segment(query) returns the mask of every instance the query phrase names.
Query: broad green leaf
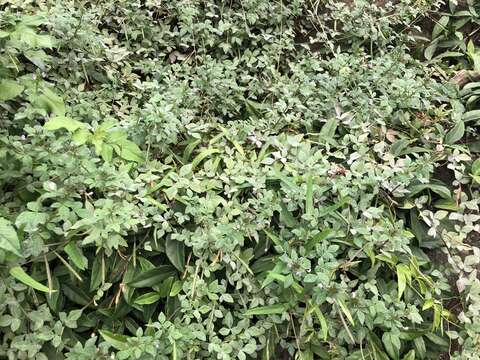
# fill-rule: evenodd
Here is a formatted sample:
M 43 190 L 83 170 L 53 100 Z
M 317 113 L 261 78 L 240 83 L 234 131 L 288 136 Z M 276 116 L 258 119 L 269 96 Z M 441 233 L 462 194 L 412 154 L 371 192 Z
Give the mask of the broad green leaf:
M 147 305 L 155 303 L 160 299 L 160 295 L 158 293 L 154 292 L 150 292 L 145 294 L 144 294 L 135 299 L 135 304 L 143 305 Z
M 437 345 L 446 349 L 448 349 L 449 345 L 450 345 L 448 341 L 444 338 L 437 335 L 433 333 L 427 333 L 426 332 L 425 337 L 436 345 Z
M 472 175 L 480 175 L 480 158 L 474 161 L 471 167 L 471 171 Z
M 12 80 L 4 79 L 0 81 L 0 101 L 6 101 L 14 99 L 16 97 L 21 94 L 24 89 L 24 87 L 18 84 L 14 81 Z
M 30 27 L 37 27 L 45 23 L 45 17 L 40 15 L 23 15 L 19 24 Z
M 456 124 L 445 136 L 444 140 L 445 144 L 453 144 L 460 140 L 464 136 L 465 130 L 465 125 L 463 121 L 460 121 L 456 123 Z
M 51 131 L 56 130 L 63 128 L 69 131 L 70 132 L 75 132 L 75 131 L 84 127 L 84 125 L 82 122 L 63 116 L 52 117 L 46 124 L 45 122 L 44 128 Z
M 282 314 L 288 309 L 287 304 L 275 304 L 273 305 L 263 306 L 250 309 L 245 312 L 244 313 L 245 316 L 262 315 L 281 314 Z
M 422 310 L 427 310 L 434 306 L 434 300 L 432 299 L 427 299 L 424 303 L 423 308 L 422 306 Z
M 435 201 L 434 207 L 440 209 L 448 210 L 453 211 L 457 211 L 459 210 L 459 206 L 457 205 L 456 201 L 447 199 L 441 199 L 436 202 Z
M 183 281 L 179 280 L 178 280 L 174 282 L 170 290 L 169 296 L 173 297 L 179 294 L 182 289 L 183 285 Z
M 325 139 L 330 140 L 334 138 L 335 133 L 338 126 L 338 119 L 334 118 L 328 120 L 322 127 L 320 131 L 320 136 Z
M 274 245 L 279 247 L 284 251 L 285 251 L 284 246 L 281 240 L 274 234 L 269 231 L 265 230 L 263 230 L 264 232 L 273 243 Z
M 140 163 L 144 161 L 145 159 L 143 153 L 139 147 L 134 142 L 127 140 L 123 140 L 119 145 L 121 149 L 121 151 L 120 155 L 123 159 Z
M 396 156 L 400 156 L 402 152 L 405 148 L 412 143 L 412 140 L 402 139 L 400 139 L 396 141 L 391 145 L 390 150 L 391 153 Z
M 128 337 L 124 335 L 120 334 L 116 334 L 107 330 L 99 330 L 99 332 L 103 339 L 112 346 L 118 350 L 123 350 L 127 349 L 129 345 L 128 345 L 127 341 Z
M 473 110 L 464 113 L 462 119 L 464 122 L 468 122 L 478 120 L 480 119 L 480 110 Z
M 419 185 L 414 185 L 409 188 L 410 192 L 410 196 L 411 196 L 415 195 L 424 190 L 428 189 L 441 196 L 442 198 L 447 199 L 451 199 L 451 193 L 449 188 L 443 185 L 435 184 L 417 184 Z
M 9 272 L 11 276 L 12 276 L 21 282 L 28 286 L 40 291 L 48 293 L 50 289 L 46 286 L 40 283 L 28 275 L 20 266 L 16 266 L 16 267 L 11 268 Z M 55 291 L 57 290 L 52 290 Z
M 414 339 L 414 344 L 416 352 L 418 355 L 420 359 L 424 359 L 426 356 L 426 347 L 425 342 L 422 336 L 421 336 Z
M 196 156 L 192 161 L 192 170 L 193 170 L 206 158 L 214 154 L 219 153 L 220 153 L 220 150 L 216 149 L 206 149 Z
M 82 127 L 75 131 L 72 136 L 72 140 L 79 145 L 83 145 L 84 144 L 90 139 L 91 135 L 90 131 L 88 130 L 84 127 Z
M 100 155 L 105 162 L 111 162 L 113 157 L 113 151 L 114 147 L 108 144 L 104 143 L 101 145 Z
M 411 349 L 413 350 L 411 350 L 404 356 L 402 360 L 415 360 L 415 350 Z
M 280 221 L 287 226 L 291 228 L 296 228 L 298 224 L 297 220 L 295 218 L 292 214 L 288 209 L 286 205 L 283 202 L 280 204 L 281 208 L 280 217 Z
M 86 269 L 88 265 L 88 260 L 83 254 L 81 250 L 78 246 L 78 245 L 73 242 L 71 242 L 65 246 L 64 251 L 68 254 L 69 258 L 73 263 L 76 266 L 81 270 L 85 270 Z
M 45 213 L 28 211 L 24 211 L 18 215 L 16 219 L 15 224 L 17 228 L 24 227 L 25 232 L 33 232 L 38 230 L 38 226 L 46 223 L 48 219 L 48 215 Z
M 397 278 L 398 286 L 398 300 L 399 302 L 406 288 L 407 282 L 410 283 L 411 281 L 411 272 L 408 266 L 404 264 L 398 264 L 396 267 Z
M 325 318 L 323 314 L 320 310 L 317 304 L 313 308 L 313 310 L 317 316 L 320 322 L 323 338 L 324 341 L 327 341 L 328 335 L 328 326 Z
M 446 26 L 448 25 L 450 18 L 450 16 L 442 16 L 439 20 L 435 22 L 435 24 L 434 28 L 432 32 L 432 39 L 436 39 L 439 35 L 445 31 L 446 31 Z
M 44 109 L 49 113 L 51 113 L 57 116 L 65 116 L 65 106 L 63 101 L 61 97 L 56 94 L 50 89 L 44 87 L 43 92 L 40 96 L 31 97 L 31 101 L 34 105 Z
M 90 281 L 90 291 L 96 290 L 100 285 L 102 281 L 102 256 L 97 255 L 94 260 L 93 262 Z
M 332 230 L 330 229 L 325 229 L 314 236 L 308 241 L 305 247 L 307 251 L 308 252 L 309 252 L 314 249 L 315 245 L 318 243 L 320 243 L 328 237 L 332 232 Z
M 11 222 L 0 216 L 0 249 L 8 251 L 20 257 L 22 256 L 20 252 L 20 242 L 16 231 L 12 225 Z
M 433 41 L 425 50 L 424 55 L 427 60 L 431 60 L 433 57 L 436 51 L 438 45 L 438 41 Z
M 185 263 L 185 248 L 184 243 L 176 240 L 171 239 L 171 237 L 167 237 L 165 244 L 166 254 L 171 263 L 174 265 L 177 270 L 181 272 L 184 271 Z
M 396 360 L 399 359 L 399 354 L 401 346 L 401 343 L 399 338 L 397 334 L 390 332 L 385 332 L 382 337 L 382 341 L 384 345 L 386 351 L 391 358 Z
M 141 273 L 134 278 L 128 285 L 135 288 L 150 287 L 157 285 L 160 285 L 161 282 L 171 276 L 175 276 L 176 272 L 175 268 L 169 265 L 161 265 L 155 268 Z

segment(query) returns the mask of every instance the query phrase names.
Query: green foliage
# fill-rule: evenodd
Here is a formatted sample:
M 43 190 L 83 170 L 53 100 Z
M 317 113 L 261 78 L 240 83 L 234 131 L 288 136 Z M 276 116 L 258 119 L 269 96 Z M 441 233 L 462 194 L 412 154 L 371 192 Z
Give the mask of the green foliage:
M 476 140 L 477 104 L 469 100 L 478 89 L 472 85 L 459 88 L 436 75 L 450 64 L 439 58 L 427 65 L 413 55 L 415 19 L 438 10 L 436 2 L 407 0 L 400 2 L 268 0 L 216 1 L 48 1 L 37 3 L 8 1 L 0 12 L 0 105 L 3 109 L 0 128 L 0 296 L 1 358 L 28 359 L 278 359 L 285 353 L 295 359 L 437 359 L 458 343 L 457 357 L 474 358 L 480 332 L 478 328 L 480 288 L 476 273 L 480 251 L 471 240 L 480 231 L 478 210 L 480 166 L 472 139 Z

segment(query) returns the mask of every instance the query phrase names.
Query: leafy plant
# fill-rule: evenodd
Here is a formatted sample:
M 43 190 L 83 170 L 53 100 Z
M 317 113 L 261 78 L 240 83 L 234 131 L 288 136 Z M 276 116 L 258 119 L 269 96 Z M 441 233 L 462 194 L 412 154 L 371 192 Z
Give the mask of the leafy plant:
M 437 359 L 448 351 L 458 358 L 475 358 L 478 342 L 478 250 L 474 239 L 478 233 L 479 165 L 472 139 L 476 141 L 476 86 L 468 84 L 461 88 L 437 75 L 440 70 L 449 74 L 448 56 L 437 57 L 435 63 L 415 58 L 410 30 L 419 30 L 414 22 L 439 8 L 436 2 L 416 1 L 388 2 L 288 1 L 244 0 L 240 2 L 122 1 L 51 1 L 4 5 L 1 10 L 0 105 L 4 110 L 0 127 L 0 297 L 1 357 L 16 359 L 268 359 Z M 473 66 L 477 45 L 474 38 L 464 52 Z M 437 50 L 450 34 L 436 29 Z

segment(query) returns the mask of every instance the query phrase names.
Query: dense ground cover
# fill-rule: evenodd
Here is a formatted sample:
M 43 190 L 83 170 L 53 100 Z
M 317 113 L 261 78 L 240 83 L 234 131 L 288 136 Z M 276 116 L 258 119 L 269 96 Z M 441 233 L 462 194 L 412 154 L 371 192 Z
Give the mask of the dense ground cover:
M 478 137 L 480 85 L 478 39 L 479 7 L 472 2 L 408 0 L 390 2 L 279 0 L 191 1 L 187 0 L 21 1 L 0 1 L 0 335 L 0 356 L 10 359 L 373 359 L 478 359 L 480 341 L 479 226 L 480 141 Z

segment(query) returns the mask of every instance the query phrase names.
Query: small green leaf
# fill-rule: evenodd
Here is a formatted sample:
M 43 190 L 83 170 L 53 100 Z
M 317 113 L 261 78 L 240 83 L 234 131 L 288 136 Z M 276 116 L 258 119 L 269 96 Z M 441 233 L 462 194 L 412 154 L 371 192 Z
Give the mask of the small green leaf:
M 171 263 L 175 266 L 175 268 L 181 272 L 184 270 L 185 264 L 185 256 L 184 243 L 170 238 L 169 236 L 165 242 L 166 254 Z
M 313 199 L 313 178 L 311 174 L 309 174 L 307 180 L 306 199 L 305 210 L 306 214 L 312 214 L 314 210 Z
M 6 101 L 14 99 L 16 97 L 21 94 L 24 89 L 24 87 L 18 84 L 14 81 L 12 80 L 4 79 L 0 81 L 0 101 Z
M 152 304 L 156 302 L 160 299 L 160 295 L 158 293 L 154 292 L 150 292 L 140 296 L 135 300 L 135 304 L 143 305 L 147 305 Z
M 124 335 L 120 334 L 116 334 L 111 332 L 107 330 L 99 330 L 100 335 L 102 336 L 105 341 L 118 350 L 125 350 L 128 346 L 127 341 L 128 337 Z
M 244 313 L 245 316 L 262 315 L 281 314 L 285 312 L 287 308 L 287 304 L 275 304 L 273 305 L 263 306 L 250 309 L 245 312 Z
M 0 216 L 0 249 L 8 251 L 20 257 L 22 256 L 20 252 L 20 242 L 18 238 L 17 233 L 13 226 L 12 226 L 11 222 Z
M 50 291 L 48 287 L 42 284 L 35 280 L 26 273 L 20 266 L 16 266 L 16 267 L 11 268 L 9 272 L 11 276 L 12 276 L 18 280 L 26 285 L 31 287 L 37 290 L 48 293 Z M 51 290 L 53 291 L 51 292 L 55 291 L 57 290 Z
M 464 136 L 465 130 L 465 125 L 463 121 L 460 121 L 456 123 L 456 124 L 446 135 L 444 141 L 445 144 L 453 144 L 460 140 Z

